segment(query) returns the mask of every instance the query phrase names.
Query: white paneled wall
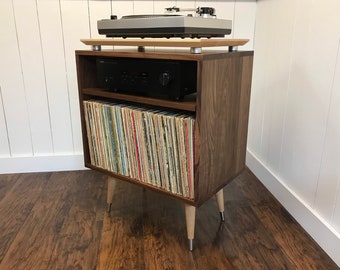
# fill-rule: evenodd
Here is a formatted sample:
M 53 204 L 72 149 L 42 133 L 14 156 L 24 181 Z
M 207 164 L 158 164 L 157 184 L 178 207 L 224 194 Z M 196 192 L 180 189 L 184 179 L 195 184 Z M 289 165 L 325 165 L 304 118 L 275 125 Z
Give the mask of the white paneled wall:
M 258 0 L 257 5 L 255 40 L 255 55 L 253 83 L 250 116 L 248 148 L 249 152 L 248 165 L 272 192 L 340 266 L 340 96 L 340 18 L 339 14 L 340 2 L 335 0 L 319 1 L 297 0 L 282 0 L 270 1 Z
M 0 57 L 1 60 L 0 71 L 1 80 L 0 84 L 2 104 L 1 102 L 2 109 L 0 112 L 5 123 L 0 125 L 5 127 L 0 130 L 1 134 L 0 151 L 2 157 L 7 157 L 21 155 L 33 155 L 32 142 L 26 91 L 25 90 L 21 64 L 21 53 L 19 50 L 14 10 L 12 1 L 0 1 L 0 8 L 1 12 L 0 21 L 1 26 L 0 31 L 1 44 Z
M 215 6 L 218 17 L 232 19 L 234 23 L 233 37 L 248 38 L 252 40 L 243 48 L 251 50 L 253 46 L 256 4 L 256 0 L 184 1 L 152 1 L 138 0 L 132 1 L 92 0 L 0 0 L 0 7 L 0 173 L 15 172 L 79 169 L 83 168 L 81 135 L 74 50 L 88 48 L 80 42 L 80 38 L 98 38 L 96 21 L 114 14 L 120 17 L 124 15 L 137 14 L 164 13 L 164 8 L 171 6 L 187 7 L 208 6 Z
M 50 121 L 50 125 L 52 137 L 53 153 L 68 153 L 73 151 L 73 138 L 70 108 L 69 92 L 66 69 L 64 44 L 64 40 L 62 26 L 62 21 L 60 15 L 60 6 L 58 1 L 37 1 L 37 7 L 39 19 L 41 42 L 45 78 L 44 78 L 47 96 L 48 100 L 47 105 L 49 109 Z M 53 47 L 53 53 L 51 50 Z
M 340 266 L 340 139 L 340 38 L 340 2 L 336 0 L 317 1 L 299 0 L 278 0 L 274 1 L 258 0 L 179 1 L 109 0 L 0 0 L 0 173 L 79 169 L 83 168 L 81 136 L 74 50 L 88 48 L 78 40 L 82 38 L 98 38 L 96 21 L 114 14 L 119 17 L 130 14 L 163 13 L 165 7 L 173 6 L 186 7 L 215 6 L 218 17 L 233 19 L 233 38 L 251 38 L 245 49 L 255 49 L 254 73 L 249 126 L 247 165 Z M 254 35 L 256 15 L 256 31 Z

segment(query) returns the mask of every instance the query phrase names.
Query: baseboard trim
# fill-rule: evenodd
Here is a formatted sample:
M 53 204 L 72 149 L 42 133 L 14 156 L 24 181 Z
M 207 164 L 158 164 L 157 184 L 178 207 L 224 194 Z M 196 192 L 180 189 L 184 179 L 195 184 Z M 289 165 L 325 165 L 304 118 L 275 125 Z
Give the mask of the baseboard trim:
M 81 170 L 85 169 L 83 155 L 81 154 L 65 154 L 67 155 L 35 156 L 13 157 L 0 157 L 0 174 L 21 173 L 36 172 L 59 171 Z
M 340 248 L 340 233 L 338 232 L 313 209 L 292 190 L 277 176 L 266 167 L 266 165 L 261 162 L 259 158 L 248 149 L 246 163 L 249 168 L 265 186 L 279 201 L 296 220 L 330 257 L 340 268 L 339 246 Z

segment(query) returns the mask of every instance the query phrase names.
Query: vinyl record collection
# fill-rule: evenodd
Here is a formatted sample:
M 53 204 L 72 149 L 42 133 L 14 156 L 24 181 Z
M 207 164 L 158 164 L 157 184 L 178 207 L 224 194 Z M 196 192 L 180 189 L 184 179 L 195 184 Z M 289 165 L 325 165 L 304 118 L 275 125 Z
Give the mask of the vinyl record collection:
M 194 125 L 195 120 L 194 115 L 187 113 L 157 109 L 144 108 L 126 104 L 110 103 L 103 101 L 89 100 L 84 102 L 85 120 L 90 154 L 91 164 L 115 173 L 123 175 L 166 190 L 175 194 L 192 199 L 194 198 Z

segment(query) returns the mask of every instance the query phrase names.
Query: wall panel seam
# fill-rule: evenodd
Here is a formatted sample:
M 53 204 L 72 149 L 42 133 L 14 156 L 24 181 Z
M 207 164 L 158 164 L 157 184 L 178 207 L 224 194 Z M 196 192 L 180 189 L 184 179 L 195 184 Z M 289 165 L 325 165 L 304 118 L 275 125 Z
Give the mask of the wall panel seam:
M 90 38 L 92 38 L 91 23 L 91 19 L 90 4 L 90 0 L 87 0 L 87 6 L 88 18 L 88 22 L 89 30 Z
M 295 44 L 294 37 L 296 33 L 297 16 L 298 4 L 296 4 L 295 11 L 294 22 L 292 30 L 292 35 L 293 37 L 291 41 L 291 51 L 289 64 L 288 77 L 286 92 L 286 96 L 284 109 L 283 124 L 281 138 L 281 142 L 280 151 L 279 156 L 280 154 L 279 161 L 279 167 L 278 171 L 281 172 L 282 158 L 284 139 L 284 135 L 286 131 L 287 115 L 287 110 L 289 95 L 291 84 L 292 67 L 293 63 L 293 51 L 295 46 L 293 45 Z
M 71 106 L 70 89 L 68 77 L 67 75 L 68 71 L 66 57 L 66 49 L 65 42 L 64 29 L 62 11 L 62 7 L 61 0 L 59 0 L 59 10 L 61 27 L 62 41 L 63 50 L 64 58 L 65 75 L 66 79 L 67 97 L 68 101 L 69 115 L 71 129 L 72 137 L 72 144 L 73 152 L 75 152 L 75 148 L 74 135 L 73 129 L 72 114 L 71 116 L 72 111 Z
M 26 105 L 26 112 L 28 116 L 27 118 L 28 122 L 29 129 L 30 141 L 31 145 L 30 146 L 32 155 L 34 156 L 34 151 L 32 134 L 32 130 L 30 118 L 30 113 L 28 109 L 26 87 L 24 79 L 23 69 L 22 58 L 20 47 L 18 32 L 16 19 L 16 15 L 14 5 L 14 0 L 12 0 L 12 4 L 13 16 L 14 20 L 15 32 L 17 43 L 18 53 L 20 61 L 21 79 L 23 87 L 24 93 L 24 98 Z
M 5 111 L 3 98 L 1 86 L 0 87 L 0 95 L 1 103 L 3 104 L 1 104 L 4 117 L 6 133 L 7 135 L 7 140 L 9 151 L 9 156 L 12 156 L 11 144 L 9 139 L 8 126 L 6 116 L 6 111 Z
M 335 201 L 333 205 L 331 220 L 331 222 L 334 222 L 336 209 L 337 209 L 337 201 L 339 201 L 340 199 L 340 177 L 338 177 L 337 182 L 336 192 Z
M 319 166 L 319 170 L 317 178 L 317 183 L 316 188 L 314 194 L 314 198 L 313 202 L 314 206 L 316 206 L 316 202 L 317 194 L 319 189 L 319 185 L 322 168 L 322 167 L 324 160 L 326 144 L 326 139 L 329 128 L 329 123 L 330 113 L 332 105 L 332 101 L 334 92 L 334 84 L 336 72 L 338 64 L 338 63 L 339 62 L 335 61 L 331 86 L 331 93 L 329 99 L 327 112 L 326 127 L 323 136 L 322 149 L 321 158 Z M 339 38 L 338 45 L 337 54 L 335 59 L 339 59 L 340 42 Z M 336 199 L 334 202 L 334 207 L 336 204 Z M 331 216 L 333 217 L 334 212 Z
M 41 29 L 40 22 L 39 12 L 37 0 L 35 1 L 36 5 L 36 10 L 38 25 L 39 34 L 40 42 L 40 46 L 42 57 L 43 72 L 44 78 L 45 90 L 47 106 L 49 122 L 49 125 L 51 140 L 52 149 L 53 153 L 55 152 L 54 141 L 52 125 L 51 116 L 50 105 L 50 101 L 47 84 L 46 73 L 46 69 L 44 53 L 42 41 Z

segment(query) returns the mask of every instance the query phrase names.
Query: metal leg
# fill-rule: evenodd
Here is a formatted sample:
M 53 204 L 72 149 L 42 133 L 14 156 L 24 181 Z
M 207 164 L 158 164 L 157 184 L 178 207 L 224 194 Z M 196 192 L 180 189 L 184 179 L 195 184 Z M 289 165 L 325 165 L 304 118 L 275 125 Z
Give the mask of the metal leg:
M 93 51 L 101 51 L 101 45 L 93 45 L 92 48 Z
M 107 203 L 106 212 L 109 213 L 111 212 L 112 204 L 113 203 Z
M 223 222 L 225 221 L 224 208 L 224 200 L 223 189 L 222 189 L 216 193 L 216 197 L 219 210 L 220 214 L 221 221 Z
M 228 50 L 229 52 L 233 52 L 238 51 L 238 46 L 229 46 Z
M 191 47 L 190 50 L 191 53 L 194 54 L 201 54 L 202 52 L 202 48 L 200 47 Z
M 225 216 L 224 212 L 220 212 L 220 214 L 221 222 L 225 222 Z
M 189 239 L 189 251 L 193 251 L 193 239 Z
M 137 48 L 138 52 L 145 52 L 145 47 L 143 46 L 138 46 L 138 50 Z
M 186 226 L 187 224 L 187 234 L 189 242 L 189 250 L 192 251 L 193 249 L 193 244 L 195 225 L 195 219 L 196 207 L 189 205 L 185 204 Z

